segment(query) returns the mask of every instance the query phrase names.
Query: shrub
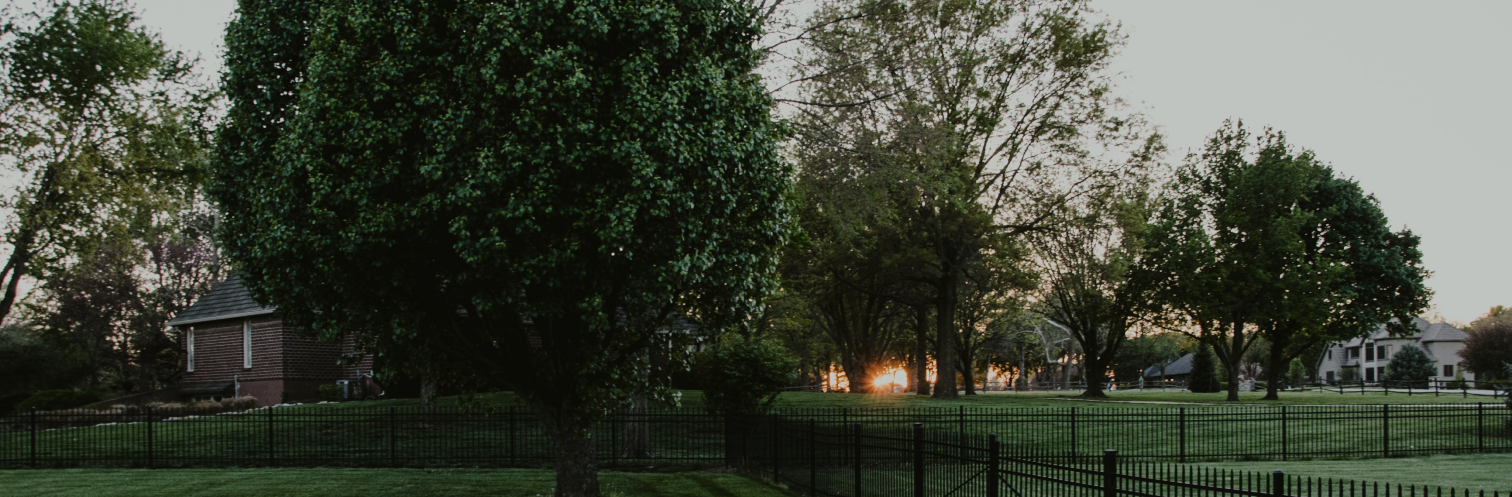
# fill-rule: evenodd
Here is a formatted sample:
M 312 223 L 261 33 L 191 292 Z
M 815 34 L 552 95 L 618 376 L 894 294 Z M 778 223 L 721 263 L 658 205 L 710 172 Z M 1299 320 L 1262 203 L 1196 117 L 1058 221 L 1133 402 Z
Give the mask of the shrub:
M 782 388 L 791 383 L 795 377 L 798 361 L 781 344 L 774 340 L 733 336 L 724 338 L 714 347 L 699 356 L 695 362 L 695 369 L 703 384 L 705 407 L 711 414 L 761 414 L 770 410 Z
M 1412 345 L 1404 345 L 1400 351 L 1393 355 L 1387 366 L 1386 375 L 1384 379 L 1389 386 L 1400 388 L 1428 388 L 1428 379 L 1435 375 L 1436 371 L 1435 362 L 1421 349 Z
M 339 400 L 340 390 L 335 384 L 324 384 L 317 387 L 317 397 L 324 401 L 334 401 Z
M 58 410 L 75 408 L 102 400 L 100 394 L 92 391 L 70 390 L 43 390 L 15 405 L 18 412 L 34 408 L 40 411 L 45 410 Z
M 1468 385 L 1464 378 L 1463 368 L 1456 368 L 1454 379 L 1446 384 L 1446 388 L 1451 389 L 1464 389 L 1468 388 Z

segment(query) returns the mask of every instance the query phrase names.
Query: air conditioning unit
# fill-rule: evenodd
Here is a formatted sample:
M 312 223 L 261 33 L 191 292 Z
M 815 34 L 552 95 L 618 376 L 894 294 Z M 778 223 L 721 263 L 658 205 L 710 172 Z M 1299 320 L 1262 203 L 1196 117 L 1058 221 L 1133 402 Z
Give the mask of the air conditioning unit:
M 336 383 L 338 391 L 339 397 L 342 400 L 353 400 L 355 392 L 352 390 L 357 386 L 351 380 L 337 380 Z

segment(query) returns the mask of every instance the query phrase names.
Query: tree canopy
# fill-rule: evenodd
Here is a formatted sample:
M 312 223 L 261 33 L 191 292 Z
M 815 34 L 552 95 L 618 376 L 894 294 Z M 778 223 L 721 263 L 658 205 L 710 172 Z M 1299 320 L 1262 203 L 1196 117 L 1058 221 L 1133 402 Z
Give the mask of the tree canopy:
M 784 242 L 789 171 L 776 153 L 782 130 L 770 117 L 771 99 L 752 70 L 757 62 L 755 13 L 735 1 L 450 2 L 273 0 L 244 3 L 228 29 L 225 89 L 232 105 L 219 134 L 214 195 L 226 213 L 219 233 L 255 299 L 278 307 L 285 318 L 324 334 L 355 333 L 371 351 L 413 354 L 417 362 L 445 358 L 453 378 L 486 377 L 512 389 L 536 411 L 557 443 L 558 495 L 598 495 L 589 424 L 652 386 L 645 378 L 650 347 L 676 353 L 676 333 L 659 333 L 681 317 L 698 323 L 675 330 L 712 330 L 744 322 L 771 288 L 776 249 Z

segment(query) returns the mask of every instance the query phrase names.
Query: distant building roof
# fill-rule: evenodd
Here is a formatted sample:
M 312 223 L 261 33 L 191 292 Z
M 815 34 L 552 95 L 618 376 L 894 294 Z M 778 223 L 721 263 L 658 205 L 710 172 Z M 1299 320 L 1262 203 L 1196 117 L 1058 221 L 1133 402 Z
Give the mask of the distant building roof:
M 1169 376 L 1190 374 L 1192 372 L 1194 356 L 1191 352 L 1165 366 L 1164 375 Z M 1162 376 L 1160 364 L 1156 364 L 1151 366 L 1145 370 L 1144 376 L 1148 378 L 1154 377 L 1158 377 Z
M 269 314 L 276 312 L 276 307 L 262 307 L 250 298 L 238 275 L 233 275 L 218 284 L 189 307 L 167 322 L 168 326 L 180 326 L 210 321 Z
M 1423 343 L 1432 342 L 1462 342 L 1469 336 L 1463 331 L 1447 323 L 1433 323 L 1415 316 L 1412 321 L 1416 330 L 1410 337 L 1392 336 L 1387 329 L 1386 324 L 1380 325 L 1365 338 L 1354 338 L 1339 345 L 1346 347 L 1358 347 L 1368 340 L 1372 341 L 1379 340 L 1397 338 L 1401 339 L 1414 338 Z

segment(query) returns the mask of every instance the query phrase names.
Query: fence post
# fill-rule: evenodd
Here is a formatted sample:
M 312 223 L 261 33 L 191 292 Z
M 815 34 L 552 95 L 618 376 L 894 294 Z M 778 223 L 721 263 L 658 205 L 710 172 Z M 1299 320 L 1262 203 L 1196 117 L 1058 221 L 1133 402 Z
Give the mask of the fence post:
M 964 404 L 959 406 L 958 415 L 958 442 L 961 446 L 960 451 L 960 456 L 963 458 L 967 457 L 966 448 L 967 442 L 964 415 Z
M 391 466 L 397 466 L 397 418 L 396 407 L 390 407 L 389 412 L 390 442 L 390 452 Z
M 1389 457 L 1389 405 L 1383 403 L 1382 408 L 1382 414 L 1383 432 L 1382 447 L 1383 457 Z
M 1104 490 L 1103 497 L 1117 497 L 1118 492 L 1117 485 L 1117 450 L 1108 449 L 1104 451 L 1103 462 L 1103 472 L 1104 480 L 1103 484 Z
M 273 465 L 275 459 L 274 430 L 274 409 L 270 406 L 266 411 L 267 413 L 266 420 L 268 440 L 268 462 L 270 466 Z
M 816 419 L 811 416 L 809 426 L 809 440 L 810 444 L 809 457 L 810 479 L 809 485 L 810 489 L 810 496 L 818 495 L 817 486 L 817 442 Z
M 153 421 L 152 408 L 149 406 L 144 409 L 146 416 L 146 422 L 147 452 L 148 468 L 153 468 L 154 466 L 153 428 Z
M 30 437 L 30 458 L 31 466 L 35 468 L 37 465 L 37 447 L 38 425 L 38 416 L 35 407 L 32 407 L 30 413 L 31 428 Z
M 1000 465 L 999 442 L 995 434 L 989 434 L 989 475 L 987 497 L 999 497 L 999 493 Z
M 1272 479 L 1272 495 L 1275 497 L 1285 497 L 1285 476 L 1283 471 L 1274 471 Z
M 510 406 L 508 413 L 509 440 L 508 440 L 511 464 L 518 463 L 517 445 L 516 441 L 517 435 L 517 424 L 515 408 Z
M 1477 403 L 1477 426 L 1478 450 L 1484 452 L 1485 448 L 1484 423 L 1484 402 Z
M 924 497 L 925 493 L 924 444 L 924 430 L 921 422 L 915 422 L 913 425 L 913 471 L 914 497 Z
M 861 497 L 862 477 L 861 479 L 862 467 L 862 426 L 859 422 L 854 425 L 854 449 L 855 453 L 854 466 L 854 490 L 853 497 Z
M 1185 407 L 1179 409 L 1179 460 L 1182 464 L 1186 462 L 1186 418 Z

